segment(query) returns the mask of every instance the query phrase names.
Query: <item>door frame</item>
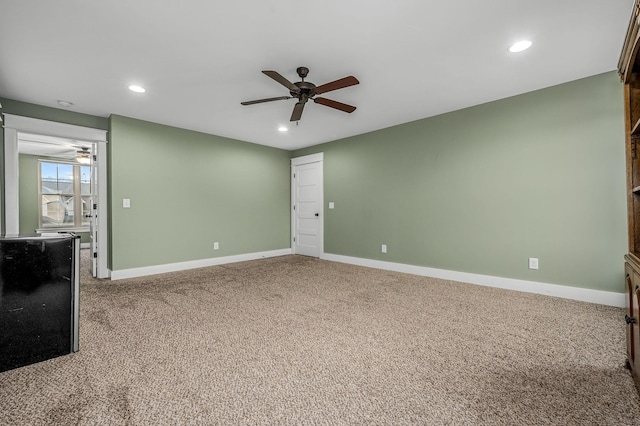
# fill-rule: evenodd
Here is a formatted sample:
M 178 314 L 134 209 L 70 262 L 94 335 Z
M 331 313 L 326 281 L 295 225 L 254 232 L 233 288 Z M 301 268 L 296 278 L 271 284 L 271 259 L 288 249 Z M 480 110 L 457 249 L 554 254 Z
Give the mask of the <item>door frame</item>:
M 18 133 L 29 133 L 62 138 L 79 140 L 86 142 L 94 143 L 97 149 L 98 182 L 99 188 L 97 202 L 98 206 L 97 213 L 101 218 L 98 222 L 97 266 L 97 278 L 109 278 L 108 261 L 108 240 L 109 236 L 107 230 L 108 213 L 107 198 L 107 131 L 99 129 L 85 127 L 15 115 L 3 113 L 4 123 L 4 162 L 5 196 L 3 201 L 4 213 L 4 232 L 10 235 L 19 233 L 19 184 Z
M 295 209 L 296 196 L 295 187 L 294 173 L 297 166 L 313 163 L 319 163 L 319 169 L 320 185 L 319 198 L 320 212 L 318 233 L 319 259 L 324 255 L 324 190 L 323 157 L 323 152 L 293 158 L 290 160 L 291 186 L 291 236 L 290 240 L 292 253 L 296 255 L 296 241 L 294 241 L 296 234 L 296 220 L 297 212 Z

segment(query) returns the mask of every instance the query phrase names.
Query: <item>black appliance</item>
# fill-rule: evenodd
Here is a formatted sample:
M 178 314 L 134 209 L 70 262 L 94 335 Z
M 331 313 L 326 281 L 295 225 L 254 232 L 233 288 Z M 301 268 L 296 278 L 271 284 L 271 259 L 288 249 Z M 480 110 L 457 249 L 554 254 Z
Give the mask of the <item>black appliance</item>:
M 79 262 L 80 236 L 69 233 L 29 236 L 0 236 L 0 372 L 78 351 L 79 331 L 78 327 L 79 313 Z

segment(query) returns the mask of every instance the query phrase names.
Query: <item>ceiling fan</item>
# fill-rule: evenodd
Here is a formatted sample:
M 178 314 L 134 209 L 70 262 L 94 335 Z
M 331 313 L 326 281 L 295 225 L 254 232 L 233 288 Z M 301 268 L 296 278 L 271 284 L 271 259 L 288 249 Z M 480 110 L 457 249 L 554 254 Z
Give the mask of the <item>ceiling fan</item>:
M 298 101 L 295 105 L 291 116 L 290 121 L 300 121 L 305 104 L 310 99 L 316 103 L 346 112 L 351 114 L 356 108 L 356 107 L 333 100 L 314 96 L 316 95 L 340 89 L 359 84 L 359 81 L 353 76 L 346 77 L 318 86 L 310 82 L 304 81 L 310 69 L 304 67 L 298 67 L 296 71 L 301 79 L 301 82 L 292 83 L 276 71 L 267 70 L 261 71 L 266 75 L 282 85 L 289 89 L 290 96 L 285 96 L 241 102 L 242 105 L 251 105 L 259 103 L 296 98 Z
M 77 148 L 81 148 L 75 152 L 77 153 L 76 158 L 79 163 L 87 165 L 91 163 L 90 155 L 91 153 L 89 149 L 90 148 L 78 146 Z

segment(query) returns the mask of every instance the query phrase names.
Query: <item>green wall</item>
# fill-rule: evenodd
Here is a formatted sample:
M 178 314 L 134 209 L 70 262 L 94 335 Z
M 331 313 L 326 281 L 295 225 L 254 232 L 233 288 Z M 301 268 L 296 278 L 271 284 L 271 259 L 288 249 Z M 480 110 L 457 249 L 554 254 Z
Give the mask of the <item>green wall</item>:
M 290 247 L 289 180 L 289 152 L 239 141 L 117 116 L 104 118 L 1 98 L 2 112 L 82 126 L 109 130 L 109 230 L 111 241 L 109 249 L 109 268 L 116 270 L 280 249 Z M 20 157 L 20 232 L 32 233 L 37 225 L 37 195 L 37 185 L 36 158 Z M 122 209 L 122 198 L 131 198 L 132 209 Z M 213 241 L 219 242 L 221 249 L 213 251 Z M 2 131 L 0 133 L 0 156 L 3 151 Z
M 38 156 L 26 155 L 21 154 L 19 158 L 19 232 L 22 234 L 33 234 L 39 226 L 38 213 Z
M 69 109 L 63 109 L 50 107 L 24 102 L 3 98 L 0 97 L 0 102 L 2 105 L 2 112 L 22 116 L 33 118 L 76 125 L 85 127 L 108 130 L 108 118 L 75 112 Z
M 290 248 L 290 225 L 289 202 L 290 195 L 289 152 L 240 141 L 113 115 L 110 120 L 110 140 L 109 145 L 111 217 L 111 270 L 117 270 L 233 255 Z M 125 209 L 121 205 L 124 198 L 131 199 L 131 208 Z M 213 251 L 213 242 L 219 242 L 221 249 Z
M 325 202 L 335 201 L 335 209 L 325 209 L 325 252 L 334 254 L 617 292 L 623 292 L 623 256 L 627 247 L 622 87 L 614 71 L 526 94 L 290 153 L 267 147 L 118 116 L 107 119 L 0 98 L 3 112 L 109 130 L 110 269 L 118 270 L 286 248 L 290 247 L 289 182 L 289 158 L 324 151 Z M 527 269 L 527 257 L 540 258 L 540 271 Z M 131 209 L 122 209 L 122 198 L 131 198 Z M 380 254 L 380 244 L 388 244 L 388 254 Z M 213 251 L 213 241 L 219 241 L 221 250 Z
M 459 271 L 619 292 L 623 291 L 623 257 L 627 247 L 623 105 L 622 86 L 616 74 L 612 72 L 502 100 L 293 152 L 292 157 L 324 151 L 325 252 L 342 255 Z M 528 270 L 528 257 L 539 257 L 540 270 Z M 388 244 L 388 254 L 381 254 L 380 244 Z M 335 209 L 327 209 L 328 202 L 335 202 Z

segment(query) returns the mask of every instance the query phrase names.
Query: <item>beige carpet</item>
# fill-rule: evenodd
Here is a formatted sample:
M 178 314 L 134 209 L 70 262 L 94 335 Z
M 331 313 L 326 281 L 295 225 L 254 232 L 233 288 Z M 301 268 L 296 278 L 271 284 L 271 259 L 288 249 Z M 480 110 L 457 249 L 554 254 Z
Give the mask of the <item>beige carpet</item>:
M 527 425 L 640 425 L 640 402 L 629 373 L 625 368 L 624 314 L 622 309 L 376 270 L 296 256 L 287 256 L 143 278 L 112 282 L 93 280 L 84 273 L 81 284 L 81 352 L 0 374 L 0 425 L 23 425 L 332 424 Z

